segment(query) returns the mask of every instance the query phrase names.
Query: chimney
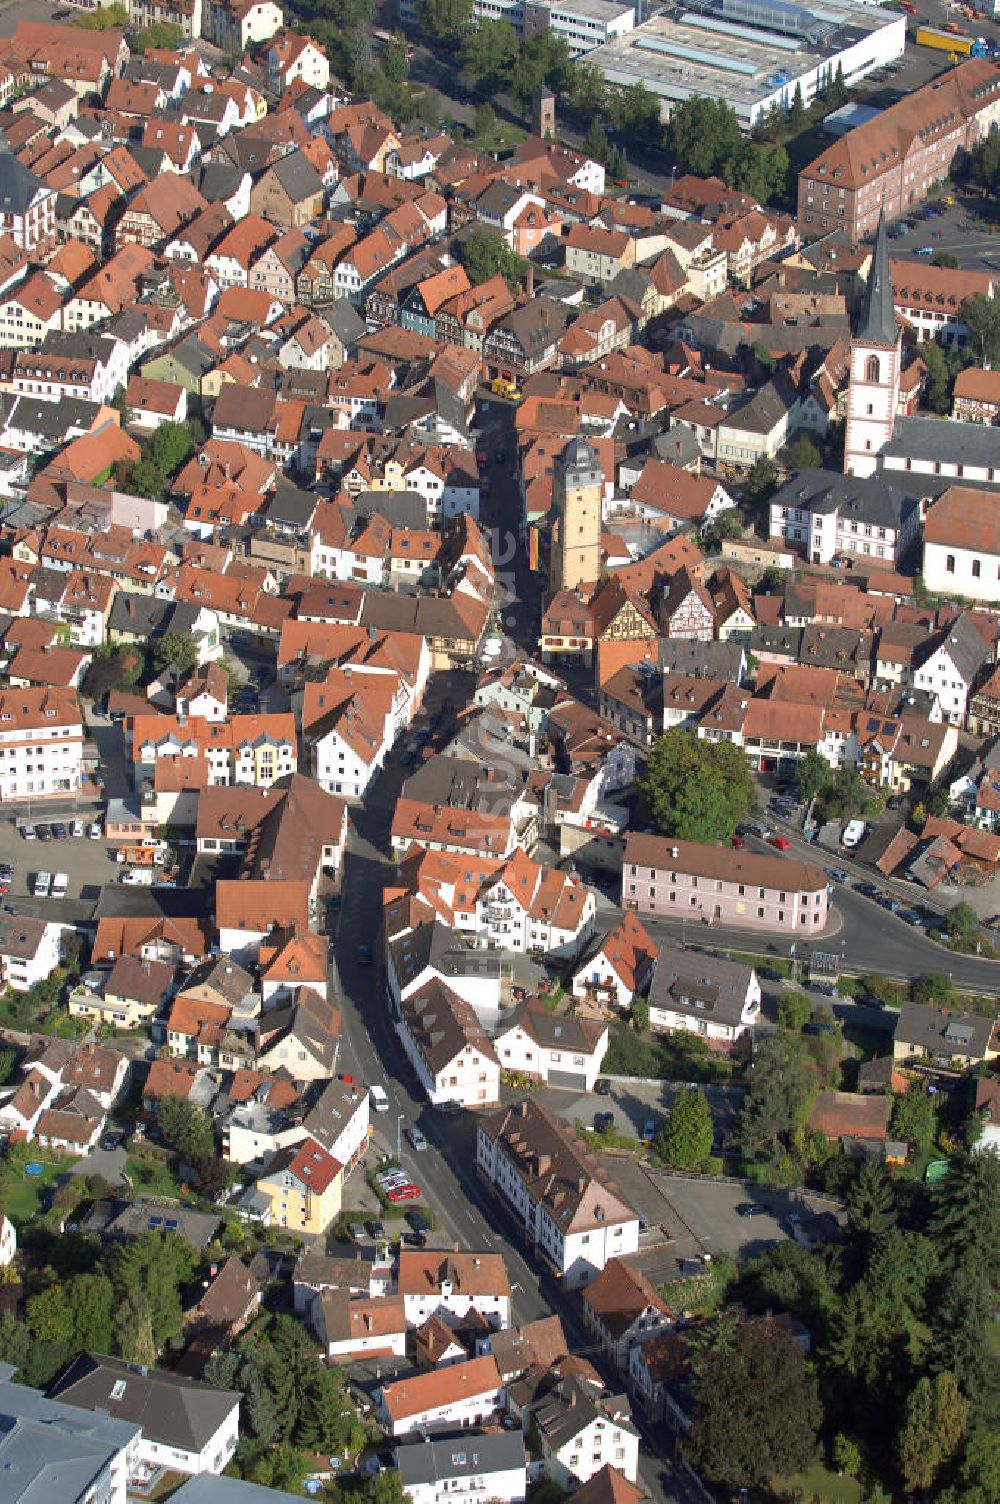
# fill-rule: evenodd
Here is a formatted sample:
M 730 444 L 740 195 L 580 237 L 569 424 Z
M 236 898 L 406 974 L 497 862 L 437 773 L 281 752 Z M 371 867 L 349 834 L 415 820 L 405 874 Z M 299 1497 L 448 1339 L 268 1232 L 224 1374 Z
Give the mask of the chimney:
M 525 286 L 527 295 L 529 298 L 533 296 L 535 279 L 535 270 L 533 264 L 529 261 L 526 270 Z

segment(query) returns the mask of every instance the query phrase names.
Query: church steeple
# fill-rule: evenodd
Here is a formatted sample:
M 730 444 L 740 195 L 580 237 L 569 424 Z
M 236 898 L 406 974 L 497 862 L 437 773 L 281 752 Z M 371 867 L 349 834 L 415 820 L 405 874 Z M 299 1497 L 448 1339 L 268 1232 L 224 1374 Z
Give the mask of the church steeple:
M 889 259 L 887 226 L 884 205 L 879 221 L 864 300 L 850 346 L 850 368 L 844 462 L 845 472 L 865 476 L 875 473 L 879 455 L 892 436 L 899 400 L 901 365 L 901 329 L 895 317 Z
M 880 216 L 862 310 L 854 337 L 861 343 L 894 347 L 900 334 L 894 311 L 889 256 L 887 225 L 884 204 Z

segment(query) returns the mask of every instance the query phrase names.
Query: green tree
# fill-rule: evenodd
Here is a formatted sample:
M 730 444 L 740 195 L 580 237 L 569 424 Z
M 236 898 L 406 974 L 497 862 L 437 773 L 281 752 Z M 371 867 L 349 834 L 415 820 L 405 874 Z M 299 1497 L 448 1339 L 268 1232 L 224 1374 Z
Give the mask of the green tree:
M 631 1026 L 637 1033 L 644 1033 L 648 1031 L 650 1018 L 649 1005 L 646 999 L 638 995 L 633 998 L 629 1012 Z
M 971 330 L 971 341 L 967 348 L 982 365 L 993 368 L 1000 364 L 1000 300 L 986 298 L 981 292 L 963 301 L 960 308 L 960 318 Z
M 477 230 L 462 241 L 459 250 L 460 258 L 471 283 L 476 286 L 499 274 L 510 282 L 517 282 L 524 273 L 525 262 L 511 250 L 498 232 L 486 230 Z
M 790 447 L 789 454 L 789 459 L 791 467 L 796 470 L 814 469 L 822 466 L 822 453 L 814 438 L 807 434 L 801 434 Z
M 1000 192 L 1000 138 L 992 132 L 974 148 L 969 160 L 968 178 L 978 187 L 990 194 Z
M 714 1133 L 711 1109 L 703 1090 L 689 1088 L 680 1092 L 676 1098 L 667 1121 L 658 1133 L 655 1143 L 657 1152 L 665 1162 L 676 1168 L 693 1169 L 702 1167 L 711 1155 Z
M 661 835 L 699 842 L 730 840 L 740 819 L 756 805 L 756 788 L 745 757 L 732 743 L 701 740 L 692 732 L 679 727 L 668 730 L 655 742 L 643 776 L 636 784 L 644 811 Z
M 113 1337 L 115 1304 L 114 1290 L 110 1280 L 102 1273 L 83 1273 L 70 1280 L 68 1298 L 73 1317 L 73 1342 L 78 1351 L 88 1350 L 103 1353 L 110 1351 Z
M 748 472 L 745 488 L 746 499 L 753 505 L 760 507 L 767 503 L 776 492 L 778 485 L 778 471 L 775 462 L 764 454 L 756 459 Z
M 184 39 L 183 27 L 173 23 L 161 22 L 152 24 L 137 32 L 131 40 L 130 47 L 133 55 L 139 55 L 148 50 L 155 49 L 173 50 Z
M 480 139 L 487 139 L 492 136 L 496 125 L 496 118 L 493 106 L 486 101 L 476 106 L 474 120 L 474 132 L 476 137 Z
M 156 1363 L 157 1345 L 154 1339 L 151 1308 L 148 1296 L 142 1289 L 126 1289 L 119 1298 L 114 1317 L 115 1342 L 119 1355 L 127 1362 L 149 1365 Z
M 116 1245 L 109 1258 L 109 1271 L 121 1312 L 126 1296 L 144 1297 L 148 1309 L 154 1350 L 158 1350 L 167 1339 L 180 1331 L 183 1317 L 180 1290 L 192 1277 L 195 1265 L 192 1248 L 176 1234 L 149 1230 L 129 1242 Z M 144 1310 L 139 1300 L 130 1314 L 130 1334 L 134 1343 L 145 1343 Z
M 382 72 L 386 80 L 391 84 L 401 87 L 406 83 L 409 72 L 409 65 L 407 55 L 407 41 L 401 33 L 395 32 L 390 39 L 381 65 Z
M 966 943 L 975 943 L 979 933 L 979 917 L 970 904 L 961 900 L 950 908 L 944 918 L 944 930 L 951 939 Z
M 716 171 L 724 161 L 737 155 L 742 147 L 742 137 L 735 111 L 725 103 L 703 96 L 695 96 L 674 106 L 666 130 L 666 143 L 681 171 L 707 177 Z
M 841 1432 L 835 1436 L 832 1450 L 834 1466 L 839 1474 L 854 1478 L 860 1473 L 863 1462 L 861 1448 L 855 1440 Z
M 30 1299 L 27 1304 L 27 1314 L 28 1324 L 34 1337 L 38 1340 L 71 1343 L 74 1335 L 74 1321 L 67 1288 L 60 1283 L 53 1283 Z
M 480 90 L 493 97 L 509 84 L 518 56 L 518 39 L 510 23 L 501 19 L 484 19 L 468 32 L 463 42 L 462 53 L 464 64 Z M 482 107 L 490 111 L 489 128 L 481 128 L 477 109 L 476 136 L 490 135 L 496 123 L 491 105 Z
M 824 757 L 815 749 L 811 749 L 798 763 L 796 771 L 796 785 L 799 798 L 808 806 L 815 799 L 823 800 L 828 793 L 832 784 L 833 771 Z
M 607 132 L 601 120 L 595 117 L 591 122 L 585 138 L 585 148 L 589 156 L 594 160 L 600 163 L 607 163 L 609 159 L 610 147 Z
M 117 28 L 126 29 L 129 24 L 129 14 L 125 5 L 116 0 L 114 3 L 73 16 L 71 24 L 81 29 L 100 31 Z
M 1000 1285 L 1000 1159 L 996 1155 L 964 1152 L 951 1158 L 948 1174 L 934 1185 L 931 1231 L 937 1241 L 944 1265 L 953 1270 L 963 1265 L 972 1268 L 981 1268 L 992 1286 Z
M 17 1057 L 15 1051 L 11 1049 L 4 1048 L 0 1050 L 0 1085 L 5 1084 L 10 1078 L 15 1066 Z
M 814 1075 L 808 1069 L 801 1039 L 786 1032 L 780 1032 L 763 1039 L 755 1051 L 749 1079 L 749 1089 L 739 1116 L 738 1129 L 741 1146 L 747 1159 L 754 1160 L 775 1146 L 781 1136 L 803 1125 L 807 1119 L 815 1093 Z
M 742 519 L 738 508 L 732 507 L 723 510 L 702 528 L 702 543 L 707 551 L 712 554 L 720 552 L 723 541 L 742 537 L 744 529 Z
M 155 500 L 163 500 L 166 490 L 166 477 L 148 456 L 142 456 L 126 468 L 122 477 L 122 483 L 131 494 Z
M 792 134 L 797 135 L 803 130 L 807 118 L 802 93 L 801 84 L 797 81 L 788 113 L 788 125 Z
M 174 1095 L 167 1095 L 160 1101 L 157 1114 L 160 1130 L 167 1144 L 181 1155 L 195 1162 L 214 1157 L 216 1150 L 213 1122 L 209 1113 Z
M 597 68 L 583 59 L 579 59 L 576 63 L 570 80 L 568 94 L 573 105 L 583 117 L 589 117 L 609 112 L 610 108 L 611 95 L 603 76 Z
M 147 455 L 152 464 L 165 476 L 172 477 L 180 468 L 193 452 L 194 446 L 190 432 L 184 423 L 166 422 L 155 428 L 148 445 Z
M 943 1373 L 934 1378 L 922 1377 L 907 1400 L 903 1425 L 897 1440 L 897 1454 L 901 1475 L 906 1489 L 911 1493 L 931 1489 L 947 1466 L 953 1461 L 964 1439 L 969 1419 L 969 1403 L 960 1391 L 953 1374 Z
M 950 410 L 952 389 L 954 376 L 945 353 L 936 341 L 928 340 L 921 350 L 921 356 L 927 372 L 924 394 L 924 400 L 932 412 L 944 414 Z
M 912 985 L 913 1000 L 926 1005 L 943 1006 L 951 1002 L 954 996 L 954 986 L 950 975 L 942 973 L 921 975 Z
M 818 1431 L 822 1413 L 816 1381 L 795 1338 L 771 1320 L 761 1317 L 735 1326 L 724 1350 L 703 1354 L 694 1386 L 695 1408 L 689 1439 L 691 1460 L 703 1478 L 728 1487 L 766 1485 L 776 1474 L 786 1476 L 803 1470 L 815 1460 L 818 1450 Z
M 856 1179 L 847 1196 L 847 1207 L 849 1222 L 853 1232 L 867 1242 L 872 1242 L 895 1225 L 897 1214 L 894 1191 L 884 1163 L 873 1160 L 862 1160 Z
M 568 44 L 565 38 L 552 31 L 546 30 L 525 38 L 520 45 L 517 61 L 511 73 L 510 88 L 520 107 L 525 109 L 537 88 L 545 84 L 558 94 L 563 93 L 569 86 L 572 75 L 572 60 Z
M 948 269 L 959 269 L 960 265 L 958 257 L 951 252 L 946 250 L 936 250 L 931 259 L 931 265 Z
M 778 1001 L 778 1020 L 781 1027 L 794 1033 L 800 1033 L 812 1017 L 812 1003 L 807 995 L 795 989 L 787 989 L 780 994 Z
M 188 675 L 198 664 L 198 652 L 197 645 L 190 636 L 175 630 L 166 633 L 153 644 L 152 657 L 154 668 L 159 672 L 169 667 L 179 670 L 183 675 Z
M 453 43 L 461 41 L 472 24 L 473 16 L 473 0 L 420 0 L 418 14 L 422 28 L 431 36 L 438 40 Z
M 842 62 L 838 61 L 836 72 L 828 87 L 827 98 L 827 106 L 831 112 L 841 108 L 848 101 L 848 92 L 845 81 Z
M 928 1094 L 921 1082 L 911 1082 L 905 1094 L 894 1097 L 890 1116 L 890 1130 L 893 1137 L 900 1139 L 908 1144 L 915 1158 L 919 1158 L 926 1154 L 932 1145 L 937 1125 L 935 1099 Z

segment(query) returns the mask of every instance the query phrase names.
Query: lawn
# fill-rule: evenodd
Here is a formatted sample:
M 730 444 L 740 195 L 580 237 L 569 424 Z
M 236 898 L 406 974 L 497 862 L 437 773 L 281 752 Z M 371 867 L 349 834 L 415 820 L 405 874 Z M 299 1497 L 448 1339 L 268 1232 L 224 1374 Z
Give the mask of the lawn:
M 520 127 L 498 121 L 490 132 L 480 137 L 476 137 L 468 144 L 479 153 L 496 155 L 514 149 L 527 139 L 527 132 Z
M 40 1159 L 34 1162 L 43 1163 L 43 1173 L 34 1179 L 24 1174 L 24 1164 L 17 1161 L 5 1163 L 0 1181 L 0 1205 L 13 1222 L 17 1225 L 31 1220 L 39 1213 L 42 1194 L 56 1182 L 75 1161 L 67 1156 L 56 1160 Z
M 158 1156 L 147 1151 L 140 1150 L 129 1155 L 126 1160 L 125 1170 L 136 1192 L 180 1198 L 181 1193 L 180 1186 L 169 1168 L 169 1164 Z
M 825 1504 L 860 1504 L 862 1493 L 860 1484 L 855 1480 L 845 1476 L 839 1476 L 817 1462 L 809 1470 L 784 1480 L 775 1480 L 775 1497 L 781 1499 L 790 1499 L 798 1497 L 815 1498 Z

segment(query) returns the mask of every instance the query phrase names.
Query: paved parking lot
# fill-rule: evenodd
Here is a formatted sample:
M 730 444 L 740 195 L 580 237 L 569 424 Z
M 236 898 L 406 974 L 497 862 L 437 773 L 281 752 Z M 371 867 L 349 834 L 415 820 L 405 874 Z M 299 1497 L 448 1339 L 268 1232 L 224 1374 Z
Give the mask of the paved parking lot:
M 817 1243 L 835 1235 L 844 1215 L 838 1208 L 802 1192 L 764 1189 L 717 1179 L 690 1179 L 646 1170 L 631 1159 L 603 1155 L 601 1163 L 649 1228 L 640 1235 L 640 1265 L 657 1270 L 661 1281 L 679 1275 L 679 1261 L 724 1253 L 744 1260 L 789 1237 L 789 1215 L 798 1214 L 806 1231 Z M 760 1214 L 741 1218 L 736 1207 L 750 1203 L 765 1208 Z
M 38 871 L 65 872 L 69 878 L 67 900 L 78 907 L 81 902 L 92 907 L 98 901 L 103 884 L 117 881 L 119 870 L 105 840 L 94 841 L 89 838 L 25 842 L 14 823 L 5 821 L 0 824 L 0 862 L 10 862 L 16 871 L 6 901 L 8 909 L 13 903 L 21 913 L 52 913 L 53 917 L 76 917 L 76 908 L 63 913 L 63 900 L 34 900 L 31 895 L 31 886 Z M 42 805 L 32 811 L 32 824 L 51 823 Z M 57 818 L 70 829 L 72 816 L 60 814 Z M 85 823 L 94 816 L 94 810 L 80 812 Z M 21 900 L 30 900 L 31 907 Z

